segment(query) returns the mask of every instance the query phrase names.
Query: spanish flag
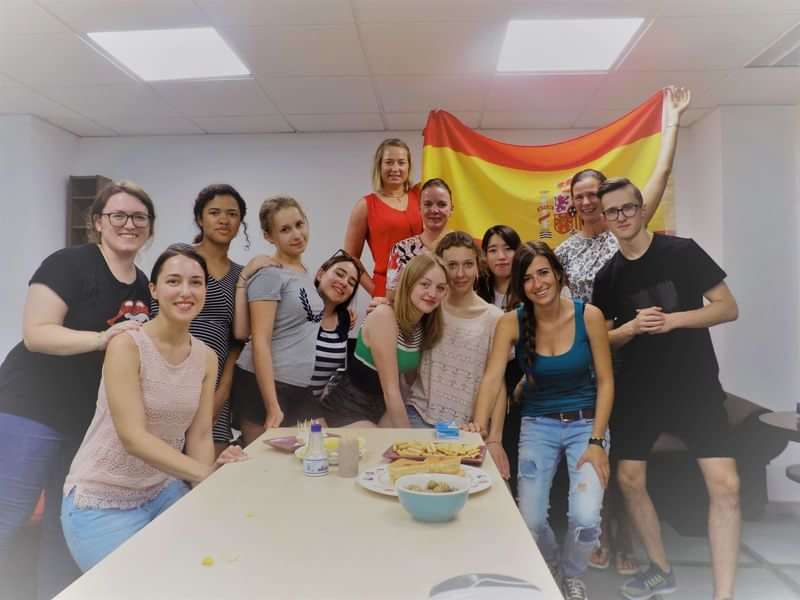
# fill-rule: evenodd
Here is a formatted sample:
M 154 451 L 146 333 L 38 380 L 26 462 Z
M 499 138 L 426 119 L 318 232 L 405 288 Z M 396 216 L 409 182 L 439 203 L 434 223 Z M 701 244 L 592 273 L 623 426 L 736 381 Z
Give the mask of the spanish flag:
M 570 177 L 578 171 L 589 167 L 599 170 L 609 177 L 626 176 L 641 188 L 645 185 L 654 168 L 660 152 L 664 93 L 660 91 L 634 110 L 607 126 L 579 137 L 550 145 L 524 146 L 505 143 L 482 136 L 443 110 L 431 110 L 424 132 L 423 163 L 423 181 L 435 177 L 443 178 L 452 187 L 455 209 L 450 221 L 450 229 L 462 229 L 479 239 L 489 227 L 498 224 L 509 225 L 517 230 L 523 240 L 544 240 L 554 247 L 581 227 L 579 219 L 572 208 L 569 190 Z M 649 226 L 653 231 L 671 231 L 674 227 L 670 187 Z

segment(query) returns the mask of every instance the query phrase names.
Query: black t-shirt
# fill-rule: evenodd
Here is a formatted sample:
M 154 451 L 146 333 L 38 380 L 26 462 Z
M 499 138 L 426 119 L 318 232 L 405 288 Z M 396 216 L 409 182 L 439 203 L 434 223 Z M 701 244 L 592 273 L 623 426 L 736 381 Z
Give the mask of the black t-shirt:
M 0 411 L 38 421 L 60 432 L 72 441 L 80 441 L 94 414 L 104 356 L 104 352 L 96 351 L 68 356 L 60 356 L 31 352 L 20 342 L 10 352 L 0 367 Z M 103 331 L 118 322 L 128 319 L 144 322 L 149 319 L 150 295 L 146 276 L 137 268 L 137 280 L 131 284 L 120 283 L 111 273 L 97 245 L 89 244 L 60 250 L 45 258 L 29 282 L 46 285 L 64 301 L 68 308 L 63 325 L 67 328 L 82 331 Z
M 599 272 L 595 279 L 592 303 L 602 310 L 607 320 L 613 320 L 615 329 L 636 317 L 636 309 L 660 306 L 667 314 L 703 308 L 703 294 L 723 281 L 727 275 L 703 249 L 690 239 L 664 235 L 655 235 L 648 250 L 637 260 L 628 260 L 618 251 Z M 631 394 L 638 398 L 648 397 L 692 400 L 697 399 L 722 400 L 723 396 L 718 377 L 719 369 L 708 328 L 694 329 L 677 329 L 665 334 L 642 334 L 635 337 L 621 348 L 622 367 L 617 380 L 618 395 L 624 398 Z

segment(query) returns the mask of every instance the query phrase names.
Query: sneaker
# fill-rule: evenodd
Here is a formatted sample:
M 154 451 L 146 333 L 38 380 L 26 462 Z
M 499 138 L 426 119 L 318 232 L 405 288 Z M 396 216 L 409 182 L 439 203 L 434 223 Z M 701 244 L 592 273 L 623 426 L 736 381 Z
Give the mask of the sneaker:
M 647 571 L 641 572 L 624 583 L 620 590 L 622 595 L 629 600 L 646 600 L 660 594 L 668 594 L 674 592 L 677 588 L 675 575 L 672 569 L 669 574 L 664 572 L 656 565 L 652 563 Z
M 562 577 L 559 564 L 557 563 L 546 563 L 554 580 L 558 588 L 560 589 L 562 585 Z
M 583 581 L 576 577 L 565 577 L 563 581 L 562 590 L 564 596 L 564 600 L 588 600 L 588 595 L 586 587 Z

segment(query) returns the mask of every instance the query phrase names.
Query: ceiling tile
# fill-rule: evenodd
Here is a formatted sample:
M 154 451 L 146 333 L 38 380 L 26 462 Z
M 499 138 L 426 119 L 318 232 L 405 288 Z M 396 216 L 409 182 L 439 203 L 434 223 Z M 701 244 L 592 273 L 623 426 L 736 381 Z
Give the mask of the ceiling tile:
M 165 116 L 178 114 L 175 110 L 161 100 L 155 92 L 145 84 L 135 83 L 95 86 L 41 86 L 36 89 L 49 98 L 89 118 L 102 118 L 116 115 Z
M 195 0 L 196 4 L 206 11 L 215 21 L 229 25 L 243 25 L 252 26 L 281 24 L 286 25 L 323 25 L 349 23 L 354 22 L 349 0 Z
M 523 75 L 511 74 L 495 76 L 488 93 L 485 107 L 486 111 L 505 112 L 562 111 L 579 110 L 591 102 L 598 89 L 604 82 L 605 74 L 557 75 Z
M 589 108 L 582 113 L 576 120 L 573 126 L 577 128 L 600 128 L 613 122 L 628 113 L 631 109 L 605 109 Z
M 592 107 L 606 109 L 632 109 L 661 89 L 669 85 L 675 85 L 690 88 L 692 95 L 691 107 L 712 107 L 718 105 L 719 83 L 726 78 L 726 71 L 616 71 L 610 72 L 592 100 Z
M 401 2 L 388 2 L 384 0 L 353 0 L 353 8 L 358 23 L 401 23 L 435 21 L 466 21 L 470 20 L 489 21 L 504 21 L 509 19 L 511 0 L 405 0 Z
M 774 67 L 770 68 L 746 68 L 729 71 L 726 78 L 719 84 L 719 96 L 721 105 L 787 105 L 800 104 L 800 67 Z
M 486 77 L 406 77 L 386 77 L 376 78 L 375 83 L 384 112 L 415 112 L 441 108 L 449 110 L 480 111 L 483 106 L 484 98 L 490 79 Z
M 263 80 L 262 83 L 267 94 L 283 114 L 299 114 L 303 115 L 318 114 L 353 113 L 375 113 L 379 111 L 370 80 L 366 78 L 304 78 L 274 78 Z
M 67 117 L 80 118 L 81 115 L 28 88 L 17 86 L 5 86 L 0 88 L 0 114 L 32 114 L 47 119 L 58 117 Z
M 671 17 L 657 18 L 623 62 L 620 70 L 670 70 L 674 71 L 737 68 L 743 66 L 797 22 L 797 16 L 787 15 L 756 16 L 719 16 L 714 18 L 698 17 L 675 18 Z
M 689 127 L 710 113 L 714 109 L 708 108 L 688 108 L 681 118 L 681 127 Z
M 30 0 L 3 0 L 0 4 L 0 34 L 21 35 L 43 33 L 68 33 L 69 29 L 46 11 Z
M 345 131 L 381 131 L 385 129 L 380 115 L 376 113 L 367 113 L 365 114 L 346 114 L 326 115 L 322 114 L 308 115 L 292 115 L 287 117 L 298 132 L 322 132 Z
M 294 130 L 281 115 L 250 115 L 245 116 L 199 117 L 193 118 L 194 122 L 205 131 L 212 134 L 244 134 L 290 132 Z
M 663 0 L 570 0 L 566 2 L 562 0 L 511 0 L 511 19 L 526 19 L 549 18 L 553 19 L 568 18 L 599 18 L 622 17 L 645 17 L 657 15 Z
M 172 82 L 159 82 L 151 84 L 157 94 L 173 107 L 180 114 L 191 117 L 208 117 L 262 115 L 274 114 L 278 111 L 263 92 L 255 79 L 242 79 L 240 80 L 227 80 Z
M 75 31 L 84 33 L 91 32 L 177 28 L 207 26 L 212 23 L 205 12 L 200 10 L 191 0 L 38 0 L 41 5 L 68 24 Z
M 668 0 L 662 4 L 660 14 L 664 16 L 711 16 L 728 14 L 751 15 L 773 15 L 781 13 L 791 13 L 800 14 L 800 4 L 795 0 Z
M 0 71 L 27 85 L 75 85 L 125 83 L 133 80 L 74 34 L 38 34 L 21 36 L 0 36 Z
M 578 116 L 578 110 L 574 111 L 546 111 L 524 112 L 496 112 L 488 111 L 484 113 L 481 119 L 481 129 L 565 129 L 570 128 Z
M 201 134 L 205 132 L 185 117 L 145 117 L 138 115 L 129 116 L 120 116 L 98 119 L 99 123 L 116 131 L 122 135 L 168 135 Z
M 107 137 L 118 136 L 117 132 L 102 126 L 88 119 L 80 117 L 50 117 L 46 120 L 54 125 L 81 137 Z
M 0 87 L 10 86 L 11 87 L 19 87 L 22 85 L 16 81 L 0 73 Z
M 413 27 L 399 27 L 395 24 L 366 24 L 359 26 L 371 73 L 375 75 L 406 75 L 429 74 L 455 75 L 470 74 L 489 74 L 495 72 L 501 45 L 507 24 L 494 22 L 467 22 L 453 21 L 444 26 L 439 23 L 414 23 Z
M 384 115 L 387 123 L 387 129 L 401 131 L 422 131 L 426 125 L 429 113 L 427 112 L 417 112 L 413 113 L 389 113 Z M 454 116 L 468 127 L 475 128 L 479 127 L 481 112 L 459 111 L 448 111 Z
M 252 72 L 259 75 L 338 76 L 367 75 L 367 67 L 354 24 L 328 26 L 233 27 L 225 30 L 224 36 Z

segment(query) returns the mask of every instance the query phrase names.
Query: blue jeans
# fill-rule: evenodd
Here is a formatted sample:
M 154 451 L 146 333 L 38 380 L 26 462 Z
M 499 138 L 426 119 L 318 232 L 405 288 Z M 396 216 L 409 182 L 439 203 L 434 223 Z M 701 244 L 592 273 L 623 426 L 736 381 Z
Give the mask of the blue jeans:
M 558 564 L 564 577 L 579 577 L 585 572 L 592 551 L 600 535 L 601 527 L 601 512 L 604 490 L 594 468 L 589 462 L 576 469 L 577 463 L 585 451 L 592 433 L 593 421 L 585 419 L 564 423 L 557 419 L 541 417 L 523 417 L 520 434 L 518 487 L 520 511 L 546 561 L 550 564 Z M 551 484 L 563 454 L 566 454 L 570 481 L 568 517 L 568 526 L 563 547 L 560 554 L 558 544 L 548 521 L 549 503 Z
M 88 570 L 153 520 L 188 492 L 188 487 L 183 481 L 172 480 L 156 497 L 133 509 L 83 509 L 74 507 L 74 490 L 67 496 L 63 498 L 61 517 L 65 538 L 75 560 L 83 572 Z
M 409 421 L 412 428 L 427 428 L 431 429 L 435 427 L 435 426 L 428 423 L 424 420 L 418 410 L 413 406 L 407 403 L 406 410 Z
M 0 565 L 7 562 L 11 554 L 16 536 L 29 520 L 41 492 L 45 490 L 45 510 L 42 518 L 37 569 L 37 593 L 39 598 L 52 598 L 79 576 L 80 572 L 70 555 L 64 539 L 59 518 L 63 484 L 80 440 L 68 440 L 60 433 L 34 420 L 5 413 L 0 413 L 0 483 Z

